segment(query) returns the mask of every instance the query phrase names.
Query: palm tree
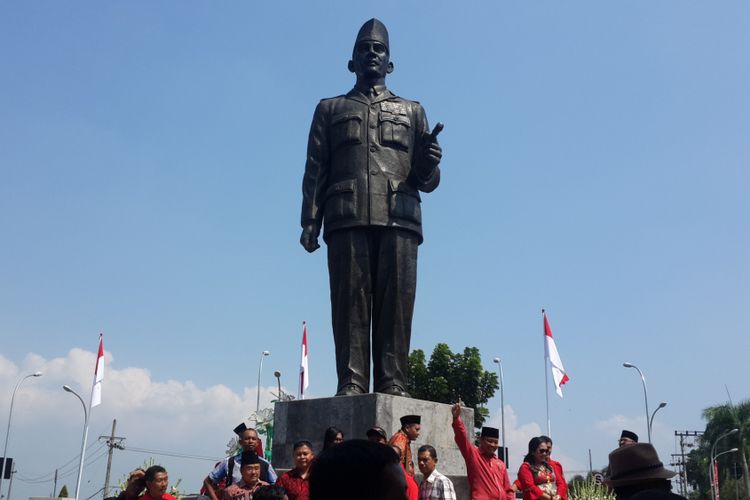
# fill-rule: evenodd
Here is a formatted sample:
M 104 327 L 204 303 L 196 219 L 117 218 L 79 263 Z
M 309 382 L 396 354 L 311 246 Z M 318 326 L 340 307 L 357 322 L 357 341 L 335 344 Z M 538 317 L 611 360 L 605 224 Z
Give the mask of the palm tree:
M 748 470 L 748 455 L 750 451 L 750 400 L 746 400 L 736 405 L 727 404 L 706 408 L 703 412 L 703 417 L 707 422 L 706 428 L 701 440 L 701 446 L 707 446 L 708 450 L 721 435 L 732 429 L 737 428 L 739 432 L 728 436 L 719 443 L 716 451 L 730 449 L 735 447 L 739 448 L 737 454 L 743 468 L 743 480 L 747 497 L 750 496 L 750 474 Z M 722 458 L 728 462 L 733 460 L 726 455 Z

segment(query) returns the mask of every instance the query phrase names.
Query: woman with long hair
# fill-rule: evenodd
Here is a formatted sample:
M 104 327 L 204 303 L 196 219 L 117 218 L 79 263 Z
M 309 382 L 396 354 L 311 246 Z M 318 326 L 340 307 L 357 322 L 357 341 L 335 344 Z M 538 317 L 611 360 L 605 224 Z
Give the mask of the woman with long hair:
M 527 454 L 518 472 L 518 479 L 524 500 L 566 500 L 564 479 L 556 475 L 553 466 L 548 462 L 550 452 L 548 444 L 537 436 L 529 441 Z

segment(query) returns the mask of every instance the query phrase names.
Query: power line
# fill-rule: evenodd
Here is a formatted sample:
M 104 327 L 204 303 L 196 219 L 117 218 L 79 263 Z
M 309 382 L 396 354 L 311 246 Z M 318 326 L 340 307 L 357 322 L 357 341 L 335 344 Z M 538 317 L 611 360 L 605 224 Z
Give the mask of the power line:
M 141 448 L 131 447 L 123 447 L 123 451 L 130 451 L 132 452 L 166 456 L 199 460 L 216 462 L 222 459 L 221 458 L 196 455 L 167 451 L 157 450 L 153 450 Z
M 80 453 L 60 466 L 57 467 L 56 470 L 63 470 L 62 475 L 68 475 L 72 471 L 77 471 L 77 465 L 76 461 L 80 458 Z M 18 476 L 18 478 L 24 482 L 47 482 L 54 477 L 55 472 L 53 472 L 30 477 Z M 101 443 L 92 443 L 87 449 L 87 451 L 91 452 L 86 460 L 88 461 L 92 454 L 98 453 L 105 445 Z M 71 468 L 68 472 L 64 470 L 69 467 Z M 98 447 L 92 451 L 90 450 L 95 447 Z
M 102 487 L 94 493 L 85 499 L 86 500 L 91 500 L 92 498 L 96 496 L 104 490 L 104 488 Z
M 21 475 L 17 475 L 16 477 L 24 482 L 35 481 L 40 481 L 44 478 L 48 477 L 53 478 L 56 471 L 53 470 L 52 472 L 30 477 L 25 477 Z M 64 469 L 70 465 L 74 465 L 76 472 L 77 470 L 77 462 L 81 454 L 79 453 L 55 469 Z M 87 453 L 91 452 L 92 448 L 99 447 L 91 453 L 95 453 L 98 452 L 100 448 L 105 445 L 101 443 L 93 442 L 86 448 Z
M 84 464 L 84 468 L 88 467 L 92 465 L 96 462 L 102 459 L 107 454 L 107 450 L 103 449 L 96 454 L 90 455 L 92 456 L 86 458 Z M 24 479 L 18 476 L 18 480 L 27 484 L 40 484 L 49 483 L 54 481 L 54 477 L 45 480 L 43 475 L 41 479 Z M 66 472 L 58 474 L 58 479 L 70 476 L 75 473 L 77 473 L 77 467 L 75 467 Z

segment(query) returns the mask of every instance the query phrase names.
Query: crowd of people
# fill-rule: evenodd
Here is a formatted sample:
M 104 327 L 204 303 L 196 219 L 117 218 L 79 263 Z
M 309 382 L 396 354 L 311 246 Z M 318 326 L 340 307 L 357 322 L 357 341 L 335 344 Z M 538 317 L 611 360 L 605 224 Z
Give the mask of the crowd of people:
M 333 426 L 325 430 L 321 453 L 317 456 L 310 441 L 304 440 L 293 444 L 294 468 L 279 475 L 263 456 L 262 444 L 255 429 L 241 424 L 234 429 L 240 448 L 236 454 L 220 461 L 204 480 L 202 494 L 212 500 L 334 500 L 354 499 L 373 500 L 457 500 L 456 490 L 450 478 L 438 471 L 439 457 L 434 446 L 425 443 L 417 449 L 416 466 L 421 474 L 421 482 L 417 482 L 411 444 L 421 433 L 420 415 L 406 415 L 400 418 L 401 427 L 390 438 L 384 429 L 376 426 L 368 429 L 363 439 L 345 439 L 344 433 Z M 482 428 L 476 446 L 470 439 L 461 417 L 461 402 L 451 407 L 454 440 L 465 462 L 471 500 L 514 500 L 518 494 L 525 500 L 568 500 L 568 487 L 561 464 L 551 458 L 553 441 L 547 436 L 532 437 L 515 481 L 511 482 L 505 463 L 498 457 L 499 429 L 486 426 Z M 636 433 L 624 429 L 619 441 L 619 447 L 609 455 L 609 473 L 604 483 L 610 487 L 618 500 L 679 500 L 683 498 L 671 493 L 671 478 L 676 474 L 664 468 L 651 444 L 639 443 Z M 177 500 L 167 492 L 168 476 L 164 467 L 156 465 L 145 470 L 139 469 L 131 473 L 127 485 L 117 500 Z

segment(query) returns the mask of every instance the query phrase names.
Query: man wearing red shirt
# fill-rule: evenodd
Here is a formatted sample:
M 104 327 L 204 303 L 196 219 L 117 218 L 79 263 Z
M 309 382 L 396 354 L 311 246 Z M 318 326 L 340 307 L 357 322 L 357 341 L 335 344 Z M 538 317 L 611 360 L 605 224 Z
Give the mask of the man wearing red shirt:
M 479 447 L 474 446 L 468 438 L 466 429 L 460 417 L 461 413 L 461 403 L 460 401 L 452 407 L 454 438 L 465 461 L 471 493 L 471 500 L 514 500 L 514 494 L 505 464 L 497 457 L 496 452 L 499 446 L 499 433 L 498 429 L 483 426 Z
M 547 448 L 550 454 L 548 462 L 553 468 L 556 477 L 560 478 L 559 485 L 557 493 L 563 500 L 567 500 L 568 496 L 568 487 L 563 473 L 563 469 L 561 463 L 556 461 L 551 458 L 551 454 L 553 443 L 550 437 L 543 435 L 539 437 L 542 442 L 547 444 Z
M 401 428 L 391 438 L 388 444 L 398 449 L 400 462 L 404 468 L 405 472 L 412 477 L 414 477 L 414 464 L 412 459 L 411 442 L 418 438 L 421 430 L 421 416 L 417 415 L 408 415 L 400 417 Z

